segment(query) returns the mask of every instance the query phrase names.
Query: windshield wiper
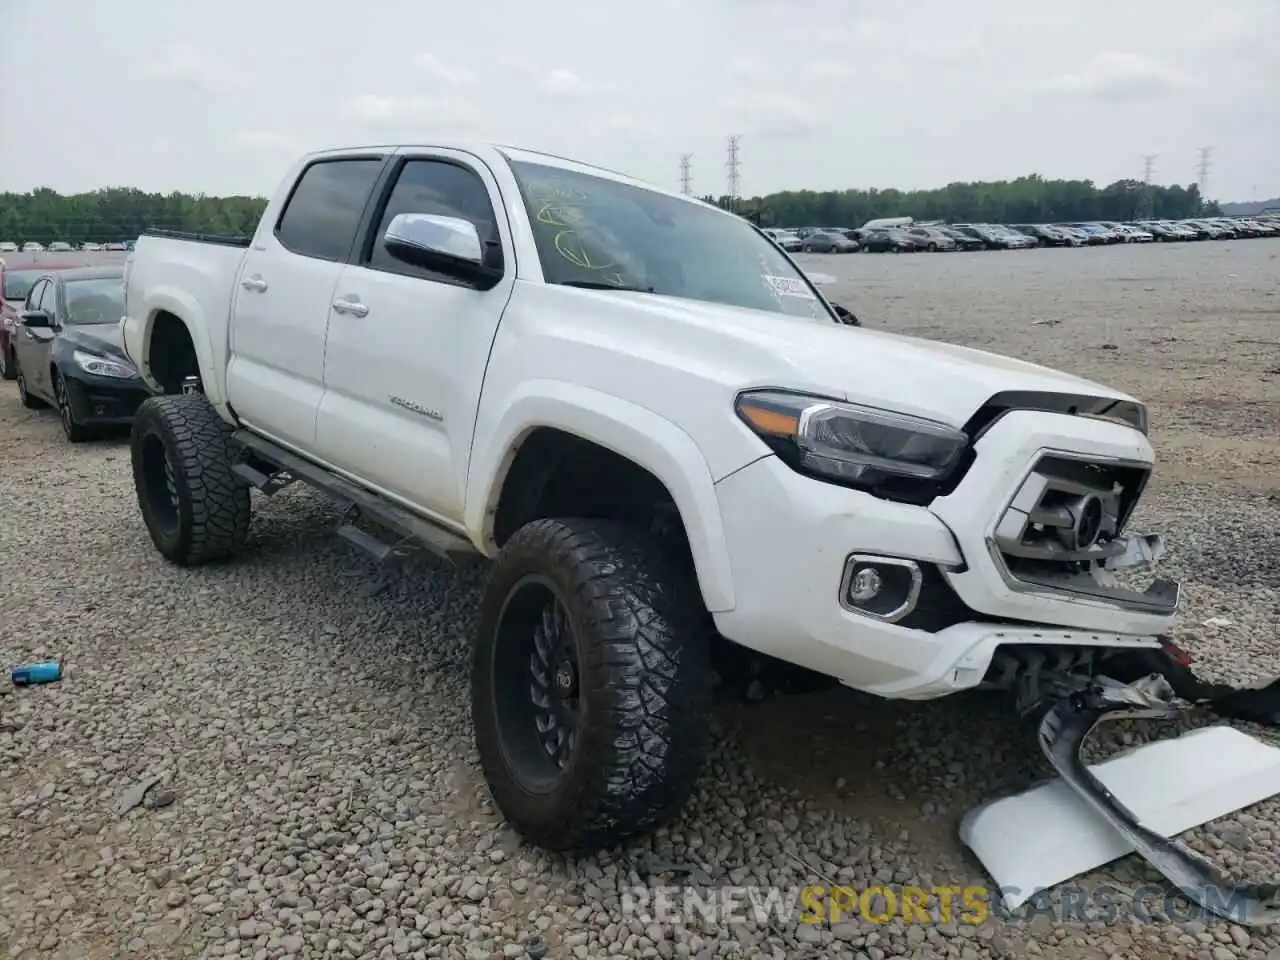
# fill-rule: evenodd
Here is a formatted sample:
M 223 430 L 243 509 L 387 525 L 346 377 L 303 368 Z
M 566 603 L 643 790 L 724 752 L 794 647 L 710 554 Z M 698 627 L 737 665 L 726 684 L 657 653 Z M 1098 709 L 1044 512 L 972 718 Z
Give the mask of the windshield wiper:
M 553 284 L 593 290 L 613 290 L 656 294 L 655 288 L 631 285 L 607 283 L 603 281 L 581 280 L 559 280 Z

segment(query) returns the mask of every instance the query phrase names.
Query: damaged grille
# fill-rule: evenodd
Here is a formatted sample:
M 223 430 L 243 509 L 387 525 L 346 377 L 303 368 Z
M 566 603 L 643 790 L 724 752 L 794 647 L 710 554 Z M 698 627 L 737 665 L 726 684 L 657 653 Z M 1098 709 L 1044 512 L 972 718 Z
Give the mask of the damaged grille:
M 1151 473 L 1147 465 L 1083 460 L 1047 454 L 1037 461 L 999 520 L 991 544 L 993 555 L 1013 586 L 1087 595 L 1131 605 L 1148 606 L 1138 598 L 1162 604 L 1161 589 L 1151 595 L 1136 593 L 1118 586 L 1104 568 L 1107 561 L 1124 555 L 1129 545 L 1124 530 Z

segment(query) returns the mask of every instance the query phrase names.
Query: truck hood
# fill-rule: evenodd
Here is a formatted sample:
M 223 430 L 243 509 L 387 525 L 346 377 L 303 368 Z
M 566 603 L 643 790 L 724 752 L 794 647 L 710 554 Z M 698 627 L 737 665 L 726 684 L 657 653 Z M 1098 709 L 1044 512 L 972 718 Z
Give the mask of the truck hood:
M 595 296 L 632 316 L 611 316 L 605 323 L 625 325 L 647 341 L 648 350 L 666 354 L 662 361 L 677 368 L 690 366 L 690 357 L 704 358 L 719 379 L 738 388 L 775 387 L 807 392 L 921 416 L 961 428 L 994 394 L 1012 391 L 1067 394 L 1130 401 L 1134 398 L 1097 383 L 1026 362 L 956 345 L 866 329 L 702 302 L 636 293 L 574 291 Z M 602 312 L 614 313 L 602 303 Z

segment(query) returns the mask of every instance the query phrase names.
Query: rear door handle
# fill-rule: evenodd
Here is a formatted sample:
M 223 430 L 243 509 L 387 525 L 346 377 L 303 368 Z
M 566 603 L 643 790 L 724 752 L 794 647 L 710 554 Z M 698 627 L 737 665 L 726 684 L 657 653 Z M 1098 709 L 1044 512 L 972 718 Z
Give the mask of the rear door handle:
M 337 313 L 358 317 L 363 317 L 367 315 L 369 311 L 369 307 L 356 299 L 344 298 L 339 298 L 332 301 L 332 307 Z
M 241 285 L 244 289 L 255 292 L 264 292 L 268 289 L 268 285 L 266 281 L 257 274 L 243 280 Z

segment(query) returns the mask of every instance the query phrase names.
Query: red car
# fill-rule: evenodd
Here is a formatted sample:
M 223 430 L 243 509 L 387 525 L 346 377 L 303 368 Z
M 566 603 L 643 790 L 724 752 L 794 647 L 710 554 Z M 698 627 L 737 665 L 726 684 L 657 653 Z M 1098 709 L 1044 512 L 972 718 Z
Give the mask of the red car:
M 0 379 L 13 380 L 16 376 L 12 338 L 12 332 L 24 308 L 28 292 L 38 278 L 47 272 L 84 267 L 85 263 L 65 261 L 41 262 L 28 265 L 8 267 L 0 258 L 0 341 Z

